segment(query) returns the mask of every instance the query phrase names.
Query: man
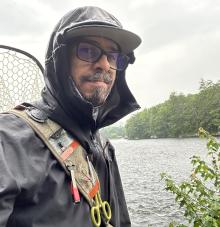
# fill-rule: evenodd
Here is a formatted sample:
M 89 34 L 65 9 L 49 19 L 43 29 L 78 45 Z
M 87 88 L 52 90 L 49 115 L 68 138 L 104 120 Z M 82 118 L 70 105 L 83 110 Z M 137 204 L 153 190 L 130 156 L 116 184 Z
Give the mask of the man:
M 125 71 L 128 64 L 134 62 L 134 56 L 133 51 L 141 42 L 140 38 L 132 32 L 122 29 L 120 22 L 113 16 L 107 12 L 97 7 L 82 7 L 70 12 L 61 19 L 54 30 L 51 36 L 46 56 L 45 75 L 45 87 L 42 92 L 42 100 L 33 104 L 24 104 L 17 109 L 25 107 L 31 119 L 43 125 L 47 118 L 58 124 L 70 135 L 79 142 L 88 158 L 89 170 L 94 169 L 98 177 L 101 197 L 102 201 L 106 201 L 105 210 L 110 204 L 111 214 L 110 220 L 106 220 L 102 211 L 100 226 L 126 227 L 131 226 L 114 151 L 109 141 L 102 141 L 98 132 L 100 128 L 112 124 L 139 107 L 127 86 L 125 79 Z M 55 157 L 29 124 L 15 114 L 0 114 L 0 227 L 18 227 L 47 227 L 51 226 L 56 227 L 88 227 L 97 226 L 91 218 L 92 212 L 90 201 L 83 196 L 83 191 L 76 195 L 77 191 L 71 190 L 70 185 L 71 180 Z M 91 180 L 91 174 L 86 177 Z M 72 185 L 77 187 L 73 180 Z M 73 201 L 71 193 L 75 196 Z M 93 201 L 97 197 L 91 197 Z

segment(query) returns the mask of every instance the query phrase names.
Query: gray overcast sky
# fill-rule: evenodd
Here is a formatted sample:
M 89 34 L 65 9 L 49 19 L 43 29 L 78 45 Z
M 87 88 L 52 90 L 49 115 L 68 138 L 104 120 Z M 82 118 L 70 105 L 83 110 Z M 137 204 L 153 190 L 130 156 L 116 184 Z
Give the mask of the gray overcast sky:
M 130 66 L 127 71 L 127 81 L 134 95 L 142 107 L 149 107 L 162 102 L 169 98 L 169 94 L 174 91 L 181 92 L 185 94 L 198 92 L 200 78 L 213 80 L 215 82 L 220 79 L 220 0 L 214 0 L 125 0 L 58 0 L 1 0 L 0 5 L 0 44 L 9 45 L 25 50 L 35 56 L 43 63 L 44 55 L 49 37 L 54 26 L 63 15 L 70 10 L 83 5 L 95 5 L 103 8 L 115 15 L 123 24 L 125 28 L 134 32 L 140 35 L 143 41 L 141 45 L 135 52 L 137 60 L 134 65 Z

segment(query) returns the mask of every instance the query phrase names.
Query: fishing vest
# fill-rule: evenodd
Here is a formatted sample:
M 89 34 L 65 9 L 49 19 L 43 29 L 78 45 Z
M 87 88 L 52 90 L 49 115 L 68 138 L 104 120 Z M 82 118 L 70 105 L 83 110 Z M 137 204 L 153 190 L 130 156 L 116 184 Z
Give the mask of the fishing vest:
M 8 112 L 13 114 L 23 119 L 36 133 L 39 136 L 49 149 L 71 179 L 71 192 L 75 203 L 80 202 L 80 193 L 86 200 L 92 208 L 95 202 L 94 196 L 100 191 L 100 185 L 99 181 L 98 176 L 90 160 L 89 159 L 85 150 L 68 132 L 55 122 L 46 117 L 40 118 L 36 117 L 37 115 L 33 114 L 33 111 L 41 111 L 32 107 L 21 104 L 16 107 Z M 110 224 L 106 223 L 106 227 L 114 227 Z M 91 177 L 95 180 L 92 183 Z

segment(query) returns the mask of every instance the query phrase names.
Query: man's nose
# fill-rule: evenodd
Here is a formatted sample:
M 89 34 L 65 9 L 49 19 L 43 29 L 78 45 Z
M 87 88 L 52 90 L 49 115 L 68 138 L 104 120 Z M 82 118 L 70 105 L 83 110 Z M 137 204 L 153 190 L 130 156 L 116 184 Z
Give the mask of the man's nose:
M 106 55 L 104 53 L 99 60 L 95 63 L 95 67 L 99 68 L 107 72 L 110 70 L 110 64 Z

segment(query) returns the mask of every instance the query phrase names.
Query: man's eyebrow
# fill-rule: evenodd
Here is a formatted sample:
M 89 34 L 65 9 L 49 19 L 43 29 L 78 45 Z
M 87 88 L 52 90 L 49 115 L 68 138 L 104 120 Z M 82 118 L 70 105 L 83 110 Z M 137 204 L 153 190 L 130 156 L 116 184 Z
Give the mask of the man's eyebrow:
M 95 40 L 87 39 L 83 39 L 82 42 L 87 42 L 95 45 L 101 48 L 103 48 L 99 45 L 101 44 Z M 110 51 L 117 51 L 118 52 L 120 50 L 118 46 L 116 45 L 118 44 L 114 44 L 114 46 L 112 45 L 109 46 Z

